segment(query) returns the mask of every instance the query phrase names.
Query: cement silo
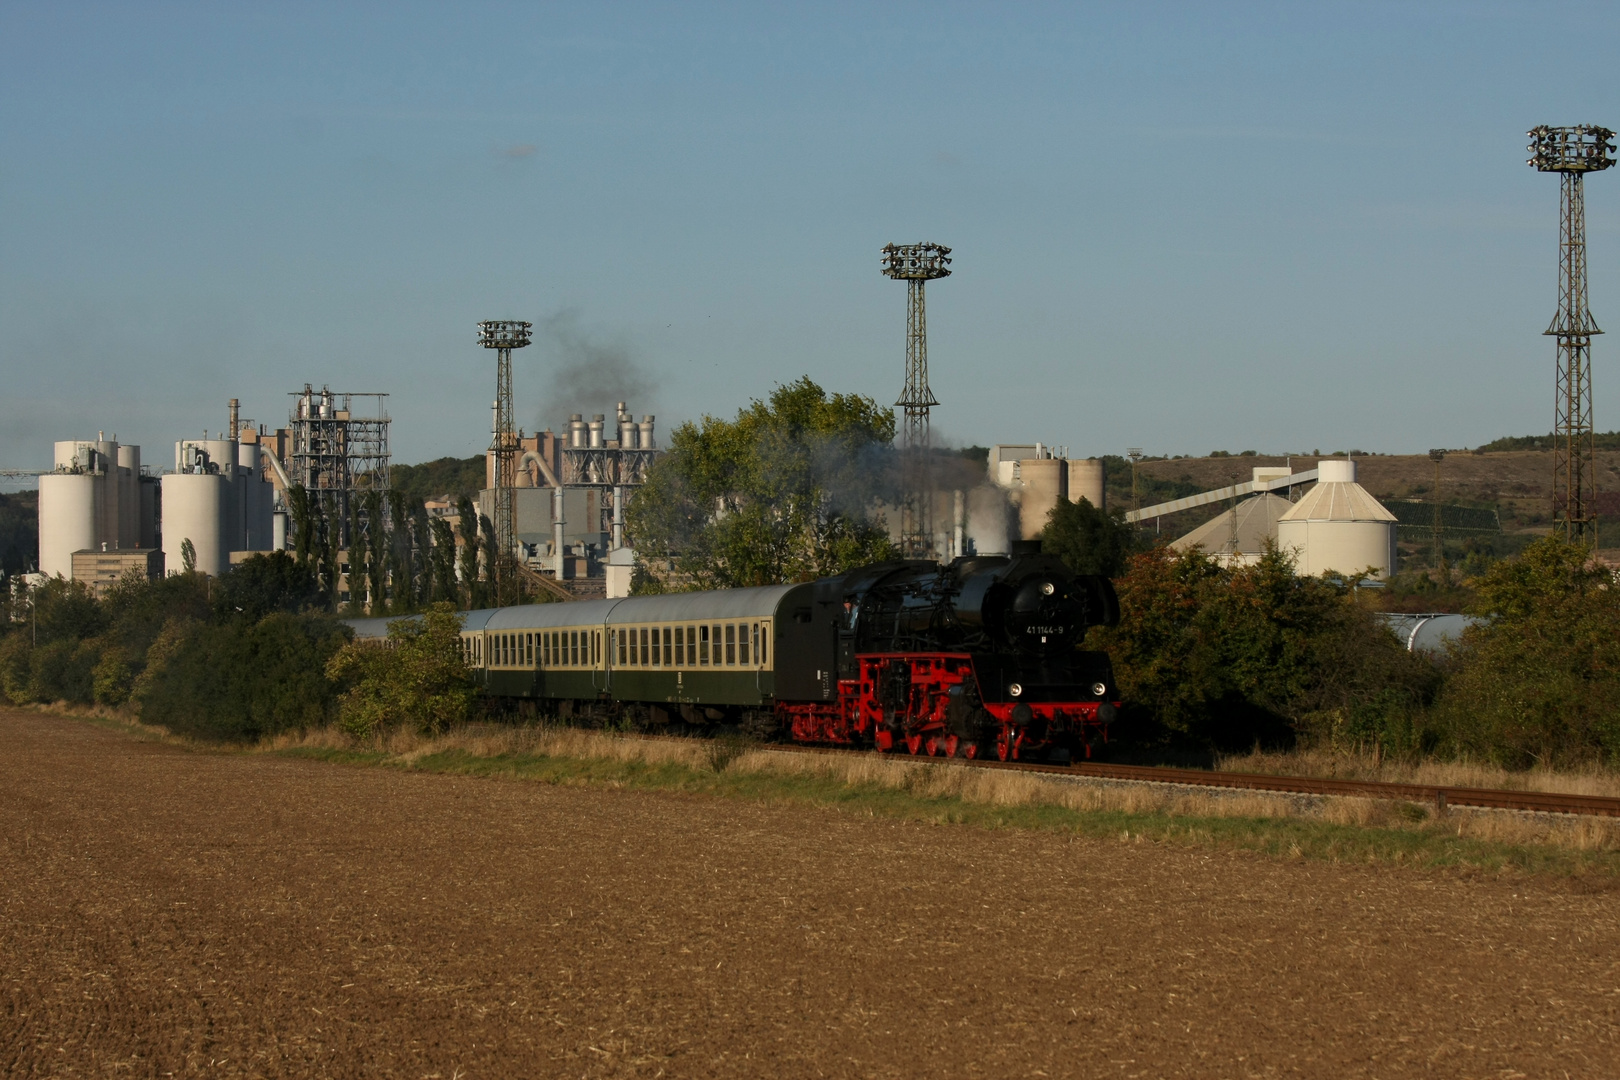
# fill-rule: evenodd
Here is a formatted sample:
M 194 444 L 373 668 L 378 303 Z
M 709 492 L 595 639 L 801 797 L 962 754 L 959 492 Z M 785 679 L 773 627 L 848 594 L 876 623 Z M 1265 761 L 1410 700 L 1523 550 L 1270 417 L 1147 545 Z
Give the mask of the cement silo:
M 1311 576 L 1327 573 L 1357 574 L 1371 567 L 1372 576 L 1385 579 L 1396 567 L 1396 518 L 1356 482 L 1356 465 L 1352 459 L 1324 459 L 1318 463 L 1318 483 L 1276 522 L 1278 548 L 1295 555 L 1297 572 Z
M 1048 522 L 1049 515 L 1062 499 L 1068 497 L 1068 462 L 1061 458 L 1051 457 L 1023 459 L 1018 464 L 1022 489 L 1019 504 L 1020 533 L 1024 540 L 1038 538 Z
M 183 548 L 188 540 L 194 552 L 194 569 L 215 576 L 225 573 L 230 567 L 230 552 L 235 548 L 242 529 L 240 508 L 236 496 L 237 449 L 234 440 L 202 440 L 181 440 L 175 448 L 176 471 L 162 476 L 163 543 L 167 573 L 184 572 Z
M 1097 509 L 1106 511 L 1106 486 L 1104 464 L 1102 460 L 1095 458 L 1069 460 L 1068 465 L 1068 499 L 1076 504 L 1083 498 Z
M 105 492 L 105 477 L 90 473 L 49 473 L 39 476 L 38 528 L 39 532 L 39 570 L 49 576 L 72 577 L 72 552 L 96 549 L 100 543 L 99 524 L 104 516 L 102 505 Z
M 274 485 L 264 479 L 259 460 L 259 446 L 254 443 L 238 443 L 236 447 L 238 466 L 234 483 L 237 489 L 237 499 L 242 527 L 233 550 L 256 551 L 274 550 L 273 518 L 274 506 Z
M 215 576 L 225 573 L 229 568 L 231 521 L 235 509 L 229 479 L 218 472 L 194 471 L 168 474 L 162 477 L 163 525 L 162 533 L 166 569 L 170 574 L 182 572 L 185 568 L 183 549 L 188 539 L 194 551 L 194 569 Z

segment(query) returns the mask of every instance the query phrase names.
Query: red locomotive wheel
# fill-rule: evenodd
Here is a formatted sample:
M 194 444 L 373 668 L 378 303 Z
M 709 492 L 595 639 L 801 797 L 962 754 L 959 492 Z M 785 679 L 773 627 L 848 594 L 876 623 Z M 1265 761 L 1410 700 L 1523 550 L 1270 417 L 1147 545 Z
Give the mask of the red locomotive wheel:
M 921 735 L 911 735 L 906 737 L 906 745 L 910 753 L 915 756 L 919 753 L 923 741 Z

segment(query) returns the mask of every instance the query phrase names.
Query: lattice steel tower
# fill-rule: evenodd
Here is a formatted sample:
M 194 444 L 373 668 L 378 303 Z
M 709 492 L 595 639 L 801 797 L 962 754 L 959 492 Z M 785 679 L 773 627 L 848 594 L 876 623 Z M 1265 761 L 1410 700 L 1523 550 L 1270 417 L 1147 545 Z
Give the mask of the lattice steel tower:
M 928 558 L 934 555 L 931 460 L 930 409 L 938 403 L 930 391 L 928 375 L 925 297 L 925 281 L 951 275 L 949 248 L 931 243 L 904 245 L 888 244 L 882 250 L 884 275 L 908 282 L 907 357 L 904 391 L 895 406 L 905 409 L 901 437 L 902 487 L 901 554 L 909 558 Z
M 1550 127 L 1543 125 L 1529 131 L 1531 157 L 1527 163 L 1540 171 L 1561 173 L 1560 309 L 1544 334 L 1558 338 L 1558 361 L 1554 439 L 1553 529 L 1570 541 L 1597 546 L 1596 465 L 1593 431 L 1590 338 L 1601 333 L 1588 309 L 1583 176 L 1587 173 L 1604 170 L 1614 165 L 1614 132 L 1598 126 Z
M 531 322 L 498 320 L 478 323 L 478 342 L 484 347 L 497 350 L 497 388 L 495 400 L 491 450 L 494 455 L 494 524 L 497 550 L 490 554 L 489 562 L 497 607 L 520 603 L 516 570 L 517 536 L 514 491 L 519 442 L 514 421 L 512 389 L 511 350 L 528 346 L 531 340 Z

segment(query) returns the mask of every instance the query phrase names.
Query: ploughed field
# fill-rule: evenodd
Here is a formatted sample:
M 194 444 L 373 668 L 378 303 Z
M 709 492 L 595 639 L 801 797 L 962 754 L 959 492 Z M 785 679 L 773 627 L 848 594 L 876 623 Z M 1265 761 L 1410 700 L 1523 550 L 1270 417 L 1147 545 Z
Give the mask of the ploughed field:
M 255 755 L 194 753 L 44 714 L 0 710 L 0 1071 L 3 1075 L 769 1076 L 1614 1076 L 1620 1057 L 1620 893 L 1564 880 L 1445 876 L 1045 833 L 934 826 L 708 798 L 473 779 Z

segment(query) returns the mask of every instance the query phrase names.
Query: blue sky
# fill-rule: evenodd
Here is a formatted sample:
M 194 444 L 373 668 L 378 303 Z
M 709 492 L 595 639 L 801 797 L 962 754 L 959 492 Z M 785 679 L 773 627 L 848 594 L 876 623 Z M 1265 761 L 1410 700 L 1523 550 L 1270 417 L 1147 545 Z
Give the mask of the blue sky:
M 637 5 L 53 3 L 0 6 L 0 467 L 48 466 L 51 441 L 113 430 L 161 464 L 175 439 L 223 426 L 229 396 L 256 420 L 285 423 L 289 392 L 306 382 L 390 393 L 397 461 L 475 453 L 487 444 L 494 362 L 473 341 L 479 318 L 535 321 L 537 343 L 516 358 L 518 413 L 529 428 L 611 408 L 620 386 L 662 429 L 705 412 L 724 414 L 804 373 L 831 388 L 894 401 L 902 379 L 905 289 L 877 272 L 883 243 L 932 240 L 955 248 L 955 274 L 928 291 L 935 430 L 960 443 L 1045 440 L 1077 452 L 1360 449 L 1400 453 L 1551 427 L 1554 344 L 1541 335 L 1556 305 L 1557 180 L 1525 167 L 1524 131 L 1535 123 L 1620 125 L 1612 58 L 1620 7 L 1594 4 Z M 1592 310 L 1617 335 L 1595 345 L 1597 426 L 1620 428 L 1620 171 L 1588 182 Z

